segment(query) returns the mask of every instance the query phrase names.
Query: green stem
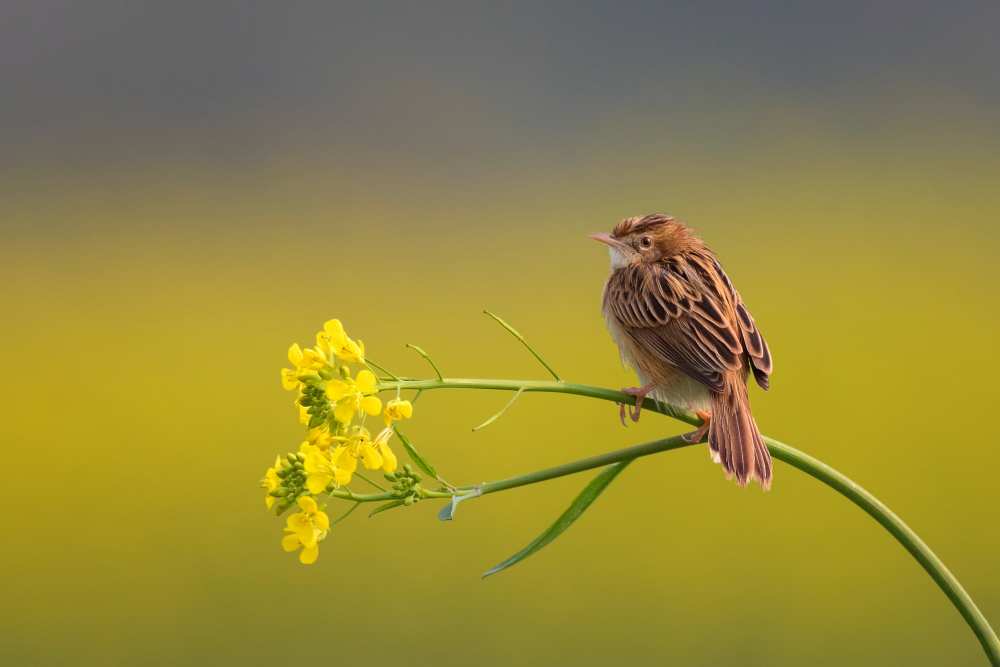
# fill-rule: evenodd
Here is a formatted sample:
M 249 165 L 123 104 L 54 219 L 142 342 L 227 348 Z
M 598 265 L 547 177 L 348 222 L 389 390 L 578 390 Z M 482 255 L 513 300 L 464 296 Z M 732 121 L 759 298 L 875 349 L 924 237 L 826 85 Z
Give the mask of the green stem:
M 1000 640 L 990 624 L 961 584 L 923 540 L 889 508 L 861 486 L 835 469 L 796 449 L 771 438 L 764 437 L 765 442 L 774 457 L 806 473 L 838 492 L 867 513 L 889 532 L 918 562 L 947 596 L 976 635 L 992 665 L 1000 667 Z M 603 388 L 562 382 L 479 379 L 446 379 L 436 380 L 404 380 L 382 383 L 379 389 L 477 389 L 571 394 L 620 403 L 630 402 L 633 398 L 621 392 Z M 656 453 L 680 448 L 689 445 L 679 436 L 634 446 L 523 475 L 458 490 L 465 493 L 476 488 L 483 494 L 493 493 Z M 699 425 L 702 421 L 691 412 L 646 398 L 643 405 L 645 409 L 672 417 L 692 425 Z M 361 496 L 354 495 L 353 499 L 360 500 Z
M 364 361 L 365 365 L 370 367 L 385 374 L 391 378 L 391 380 L 398 381 L 400 380 L 400 378 L 382 366 L 378 364 L 371 359 L 367 357 Z
M 576 461 L 497 481 L 484 483 L 475 487 L 462 487 L 456 490 L 460 494 L 478 489 L 482 495 L 507 490 L 593 469 L 616 463 L 694 445 L 678 435 L 637 445 L 581 459 Z

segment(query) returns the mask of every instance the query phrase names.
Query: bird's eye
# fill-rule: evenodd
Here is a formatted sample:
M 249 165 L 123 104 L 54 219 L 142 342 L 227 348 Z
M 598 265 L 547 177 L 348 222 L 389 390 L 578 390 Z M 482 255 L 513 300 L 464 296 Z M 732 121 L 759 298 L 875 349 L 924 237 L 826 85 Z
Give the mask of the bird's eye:
M 653 242 L 650 236 L 644 236 L 639 239 L 639 244 L 642 249 L 647 249 L 652 248 Z

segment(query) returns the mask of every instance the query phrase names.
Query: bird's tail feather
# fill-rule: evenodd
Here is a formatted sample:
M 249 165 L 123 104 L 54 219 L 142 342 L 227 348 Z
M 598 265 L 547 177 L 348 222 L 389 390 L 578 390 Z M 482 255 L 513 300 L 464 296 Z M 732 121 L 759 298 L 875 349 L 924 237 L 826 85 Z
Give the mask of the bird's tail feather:
M 769 489 L 772 477 L 772 464 L 770 455 L 751 413 L 746 385 L 736 377 L 726 383 L 722 392 L 713 395 L 711 420 L 709 425 L 708 438 L 710 453 L 713 459 L 722 465 L 728 477 L 734 476 L 738 484 L 745 487 L 752 479 L 757 479 L 763 488 Z

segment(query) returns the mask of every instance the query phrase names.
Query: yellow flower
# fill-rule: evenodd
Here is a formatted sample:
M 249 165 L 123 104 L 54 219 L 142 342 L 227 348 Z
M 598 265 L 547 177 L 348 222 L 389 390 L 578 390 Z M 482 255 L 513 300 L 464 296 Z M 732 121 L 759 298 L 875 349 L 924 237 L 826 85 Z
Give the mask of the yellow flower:
M 316 371 L 328 364 L 328 355 L 321 349 L 310 348 L 303 351 L 298 344 L 293 344 L 288 351 L 288 358 L 293 367 L 292 369 L 281 368 L 281 378 L 282 386 L 287 390 L 293 390 L 302 385 L 297 378 L 305 372 Z
M 282 548 L 288 552 L 293 552 L 302 547 L 299 557 L 300 563 L 311 564 L 317 560 L 319 552 L 318 543 L 327 537 L 330 525 L 329 519 L 325 512 L 319 510 L 315 500 L 309 496 L 301 496 L 297 502 L 299 507 L 302 511 L 288 517 L 285 530 L 286 534 L 281 541 Z
M 277 474 L 280 464 L 280 456 L 277 456 L 273 467 L 268 468 L 263 479 L 261 481 L 261 486 L 266 489 L 265 502 L 267 509 L 271 509 L 275 502 L 276 498 L 269 493 L 280 487 L 281 481 Z
M 324 492 L 330 483 L 334 482 L 338 487 L 350 483 L 353 471 L 339 469 L 336 465 L 333 454 L 340 454 L 336 449 L 331 453 L 304 442 L 299 451 L 305 455 L 304 468 L 307 476 L 306 485 L 310 493 L 317 495 Z
M 386 426 L 390 426 L 393 421 L 398 421 L 412 417 L 413 411 L 413 407 L 411 402 L 407 400 L 393 399 L 387 402 L 384 412 L 384 418 Z
M 375 440 L 374 444 L 378 452 L 382 459 L 381 468 L 384 472 L 388 473 L 395 472 L 398 466 L 398 459 L 388 446 L 388 442 L 393 433 L 392 428 L 387 428 L 382 430 Z
M 384 430 L 373 442 L 368 430 L 363 427 L 355 427 L 345 443 L 337 446 L 330 451 L 326 466 L 320 458 L 307 456 L 305 467 L 308 475 L 311 467 L 316 469 L 316 475 L 315 488 L 319 488 L 321 481 L 328 485 L 331 479 L 341 486 L 349 484 L 358 466 L 359 459 L 365 468 L 370 470 L 381 469 L 386 472 L 394 472 L 397 467 L 397 459 L 387 445 L 387 441 L 393 432 L 389 429 Z
M 334 414 L 336 420 L 342 424 L 350 424 L 356 412 L 360 411 L 373 416 L 379 414 L 382 406 L 381 401 L 378 397 L 373 395 L 377 390 L 377 380 L 374 374 L 368 370 L 360 370 L 354 380 L 348 378 L 330 380 L 326 386 L 326 395 L 331 401 L 335 401 Z
M 358 454 L 365 468 L 370 470 L 374 470 L 378 469 L 382 466 L 383 462 L 382 456 L 379 450 L 371 440 L 367 437 L 358 442 Z
M 338 475 L 337 480 L 341 485 L 349 484 L 357 467 L 357 447 L 353 447 L 349 445 L 338 445 L 331 453 L 331 459 Z
M 382 430 L 373 442 L 369 432 L 362 427 L 356 427 L 340 455 L 347 463 L 351 458 L 356 463 L 359 458 L 365 468 L 371 470 L 381 469 L 386 472 L 394 472 L 398 464 L 397 458 L 388 446 L 388 441 L 393 432 L 389 428 Z
M 339 319 L 333 319 L 326 322 L 323 330 L 317 334 L 317 348 L 348 363 L 364 363 L 364 345 L 362 341 L 354 341 L 348 337 L 342 324 Z
M 310 444 L 325 450 L 329 447 L 333 440 L 333 437 L 329 430 L 329 426 L 325 424 L 309 430 L 307 434 L 307 442 Z

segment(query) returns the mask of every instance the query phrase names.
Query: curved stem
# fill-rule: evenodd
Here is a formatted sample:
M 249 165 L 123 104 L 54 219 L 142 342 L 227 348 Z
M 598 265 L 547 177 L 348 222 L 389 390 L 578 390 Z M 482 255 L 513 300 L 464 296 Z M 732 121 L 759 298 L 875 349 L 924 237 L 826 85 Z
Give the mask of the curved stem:
M 881 525 L 913 556 L 950 600 L 976 635 L 992 665 L 1000 667 L 1000 639 L 962 585 L 924 541 L 900 518 L 866 489 L 830 466 L 794 448 L 766 436 L 765 442 L 774 457 L 806 473 L 838 492 L 863 510 Z M 479 379 L 446 379 L 436 380 L 403 380 L 382 382 L 380 389 L 477 389 L 571 394 L 621 403 L 630 402 L 632 398 L 621 392 L 603 388 L 562 382 Z M 626 460 L 683 447 L 689 444 L 678 436 L 638 445 L 515 477 L 461 489 L 467 491 L 476 488 L 483 494 L 514 488 Z M 691 412 L 646 398 L 643 408 L 698 426 L 702 421 Z
M 963 586 L 925 542 L 895 513 L 864 488 L 835 469 L 809 455 L 770 438 L 763 437 L 773 456 L 817 479 L 842 494 L 872 517 L 900 542 L 903 546 L 920 564 L 954 605 L 978 638 L 992 665 L 1000 665 L 1000 640 L 988 621 Z

